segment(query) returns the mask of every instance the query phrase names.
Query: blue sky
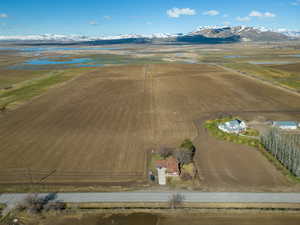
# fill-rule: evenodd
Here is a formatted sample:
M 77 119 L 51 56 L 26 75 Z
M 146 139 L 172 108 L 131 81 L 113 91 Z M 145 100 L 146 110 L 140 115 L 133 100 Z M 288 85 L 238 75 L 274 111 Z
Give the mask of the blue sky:
M 92 35 L 114 35 L 132 33 L 146 34 L 166 32 L 169 33 L 189 32 L 195 30 L 198 26 L 213 25 L 236 25 L 263 26 L 273 28 L 285 28 L 295 30 L 300 30 L 300 0 L 257 0 L 245 1 L 229 0 L 225 1 L 203 0 L 123 0 L 123 1 L 111 0 L 107 1 L 101 0 L 0 0 L 0 35 L 19 35 L 42 34 L 69 34 Z

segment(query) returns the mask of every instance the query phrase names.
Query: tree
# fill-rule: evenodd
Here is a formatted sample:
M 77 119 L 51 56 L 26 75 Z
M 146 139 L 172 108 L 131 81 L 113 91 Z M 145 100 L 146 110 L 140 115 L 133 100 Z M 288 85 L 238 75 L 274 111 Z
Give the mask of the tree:
M 289 170 L 296 176 L 300 176 L 300 139 L 298 134 L 289 134 L 281 132 L 279 129 L 275 129 L 273 128 L 261 135 L 261 141 L 264 147 L 276 158 Z
M 185 148 L 192 151 L 192 149 L 193 151 L 195 147 L 194 146 L 191 140 L 189 139 L 185 139 L 180 146 L 181 148 Z
M 63 210 L 66 208 L 66 204 L 60 201 L 55 200 L 57 196 L 56 193 L 50 193 L 46 195 L 42 196 L 40 196 L 36 193 L 34 194 L 29 194 L 17 207 L 20 211 L 26 210 L 30 213 L 40 213 L 44 211 L 57 210 Z
M 174 152 L 174 155 L 178 162 L 179 174 L 181 174 L 181 168 L 184 164 L 188 164 L 192 162 L 193 154 L 194 153 L 184 148 L 180 148 L 178 149 Z
M 193 158 L 196 150 L 196 149 L 193 143 L 190 139 L 185 139 L 180 146 L 180 148 L 183 148 L 189 151 L 191 151 L 192 155 Z
M 160 156 L 161 156 L 165 159 L 172 155 L 173 153 L 173 149 L 165 146 L 161 146 L 163 147 L 160 147 L 159 152 Z
M 177 193 L 172 194 L 169 198 L 169 207 L 172 209 L 174 209 L 180 206 L 181 206 L 184 201 L 185 198 L 183 194 Z

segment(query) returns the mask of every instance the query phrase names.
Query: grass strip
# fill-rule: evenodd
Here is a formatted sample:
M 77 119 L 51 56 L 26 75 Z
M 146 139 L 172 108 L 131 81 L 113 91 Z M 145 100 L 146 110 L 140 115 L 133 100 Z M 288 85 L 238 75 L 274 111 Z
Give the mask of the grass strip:
M 65 82 L 82 73 L 85 69 L 76 69 L 78 70 L 72 69 L 74 70 L 62 70 L 50 72 L 49 75 L 42 78 L 36 79 L 29 81 L 25 82 L 19 86 L 14 89 L 5 91 L 0 94 L 0 108 L 3 107 L 7 108 L 7 107 L 21 103 L 41 94 L 51 87 L 57 84 Z

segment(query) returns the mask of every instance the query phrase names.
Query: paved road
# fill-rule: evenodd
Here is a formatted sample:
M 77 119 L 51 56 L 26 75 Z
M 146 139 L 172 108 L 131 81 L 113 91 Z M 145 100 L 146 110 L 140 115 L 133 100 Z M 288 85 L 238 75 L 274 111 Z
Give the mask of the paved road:
M 300 193 L 248 193 L 226 192 L 184 192 L 180 193 L 183 194 L 186 202 L 201 203 L 300 203 Z M 73 203 L 100 202 L 167 202 L 172 194 L 176 192 L 107 192 L 103 193 L 99 192 L 100 193 L 58 193 L 56 196 L 56 200 Z M 22 201 L 29 194 L 0 194 L 0 203 L 4 203 L 10 205 L 14 205 L 18 202 Z M 44 196 L 47 194 L 40 194 L 40 196 Z

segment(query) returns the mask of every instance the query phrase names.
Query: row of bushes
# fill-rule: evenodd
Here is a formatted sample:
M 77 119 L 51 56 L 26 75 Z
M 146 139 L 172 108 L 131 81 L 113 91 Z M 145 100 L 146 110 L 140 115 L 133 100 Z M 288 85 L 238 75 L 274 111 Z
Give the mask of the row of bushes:
M 271 129 L 263 135 L 261 136 L 261 140 L 264 147 L 292 173 L 297 176 L 300 177 L 300 139 L 298 134 L 287 134 L 283 133 L 278 129 Z
M 55 193 L 51 193 L 45 196 L 38 196 L 38 194 L 31 194 L 26 197 L 22 202 L 18 204 L 16 209 L 19 211 L 26 211 L 30 213 L 40 213 L 46 211 L 60 211 L 66 209 L 66 203 L 65 203 L 61 201 L 54 200 L 56 199 L 56 195 Z

